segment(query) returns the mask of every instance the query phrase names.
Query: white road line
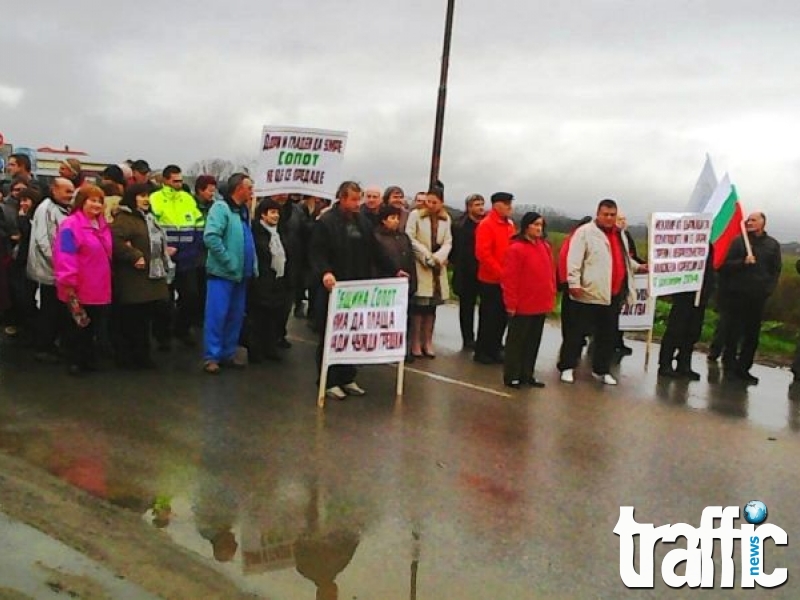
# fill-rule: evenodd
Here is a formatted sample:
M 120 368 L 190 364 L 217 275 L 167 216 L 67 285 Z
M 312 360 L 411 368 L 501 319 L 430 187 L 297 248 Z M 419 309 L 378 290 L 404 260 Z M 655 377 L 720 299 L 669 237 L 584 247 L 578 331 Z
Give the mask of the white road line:
M 481 392 L 487 393 L 506 398 L 512 398 L 511 394 L 485 387 L 469 383 L 431 372 L 417 369 L 406 366 L 405 371 L 425 376 L 435 380 L 457 385 Z
M 512 394 L 458 380 L 440 374 L 405 366 L 405 371 L 428 377 L 435 380 L 464 387 L 469 389 L 494 395 L 505 398 L 511 398 Z M 295 336 L 288 336 L 289 340 L 309 344 L 315 344 L 318 342 Z M 396 365 L 390 364 L 385 366 L 396 370 Z

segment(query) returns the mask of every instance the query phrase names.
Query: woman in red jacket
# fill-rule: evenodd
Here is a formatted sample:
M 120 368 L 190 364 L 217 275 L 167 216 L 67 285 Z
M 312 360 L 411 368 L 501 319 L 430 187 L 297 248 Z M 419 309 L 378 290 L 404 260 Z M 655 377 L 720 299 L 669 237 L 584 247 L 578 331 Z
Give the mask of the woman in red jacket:
M 538 213 L 529 211 L 523 217 L 519 234 L 513 238 L 506 254 L 501 281 L 504 302 L 509 319 L 504 365 L 504 382 L 507 387 L 518 388 L 524 383 L 541 389 L 545 384 L 534 377 L 534 371 L 541 340 L 546 315 L 554 309 L 556 293 L 555 268 L 550 244 L 544 238 L 545 219 Z

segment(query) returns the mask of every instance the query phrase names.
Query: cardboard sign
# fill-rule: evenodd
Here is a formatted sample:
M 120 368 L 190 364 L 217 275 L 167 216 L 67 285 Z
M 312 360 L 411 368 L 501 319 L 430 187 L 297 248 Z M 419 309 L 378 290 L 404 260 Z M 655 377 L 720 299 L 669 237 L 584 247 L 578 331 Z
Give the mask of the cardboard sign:
M 695 292 L 701 289 L 708 255 L 713 215 L 702 213 L 654 213 L 651 217 L 649 239 L 650 291 L 654 297 L 683 292 Z

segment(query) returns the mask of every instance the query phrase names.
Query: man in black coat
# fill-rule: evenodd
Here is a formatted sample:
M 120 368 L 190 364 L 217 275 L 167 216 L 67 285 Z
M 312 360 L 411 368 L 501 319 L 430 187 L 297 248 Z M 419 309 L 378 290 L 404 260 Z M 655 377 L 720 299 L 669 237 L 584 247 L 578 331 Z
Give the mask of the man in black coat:
M 453 226 L 453 245 L 450 259 L 453 266 L 453 288 L 459 299 L 459 318 L 462 340 L 464 349 L 475 349 L 475 308 L 477 304 L 478 292 L 478 263 L 475 253 L 475 236 L 478 223 L 483 219 L 485 200 L 480 194 L 472 194 L 465 200 L 465 213 Z
M 728 295 L 724 310 L 728 311 L 727 320 L 729 327 L 726 335 L 723 363 L 727 374 L 750 384 L 757 384 L 759 379 L 749 373 L 758 345 L 763 314 L 766 302 L 777 286 L 782 266 L 780 244 L 765 232 L 766 216 L 759 212 L 748 216 L 745 223 L 752 253 L 748 252 L 744 239 L 741 235 L 732 244 L 722 268 L 726 275 Z
M 375 261 L 384 262 L 374 237 L 372 226 L 359 210 L 361 188 L 356 182 L 346 181 L 340 185 L 337 195 L 337 202 L 317 220 L 313 230 L 309 252 L 309 257 L 315 285 L 319 286 L 315 298 L 315 314 L 317 327 L 320 335 L 316 356 L 317 370 L 321 370 L 327 319 L 329 295 L 337 281 L 370 279 L 378 268 Z M 360 396 L 366 393 L 356 382 L 357 368 L 352 365 L 333 365 L 328 368 L 326 396 L 338 400 L 343 400 L 349 395 Z
M 694 346 L 700 338 L 707 304 L 715 288 L 715 272 L 713 268 L 713 247 L 709 245 L 709 251 L 706 261 L 703 283 L 700 293 L 699 302 L 695 306 L 696 292 L 685 292 L 672 294 L 672 304 L 665 332 L 661 342 L 659 357 L 659 376 L 673 378 L 683 378 L 695 381 L 700 380 L 701 375 L 691 369 L 691 359 Z M 672 365 L 677 358 L 677 367 Z

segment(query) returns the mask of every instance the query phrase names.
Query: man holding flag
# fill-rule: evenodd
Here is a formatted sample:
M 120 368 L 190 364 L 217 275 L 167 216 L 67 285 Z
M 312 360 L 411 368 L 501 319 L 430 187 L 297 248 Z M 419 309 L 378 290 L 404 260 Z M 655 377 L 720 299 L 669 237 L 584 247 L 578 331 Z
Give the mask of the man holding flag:
M 777 286 L 782 264 L 780 244 L 765 232 L 766 217 L 763 212 L 749 214 L 745 222 L 746 235 L 742 235 L 733 241 L 721 269 L 727 280 L 727 301 L 723 304 L 728 324 L 723 361 L 726 373 L 740 379 L 749 384 L 758 384 L 758 378 L 749 373 L 758 345 L 765 303 Z

